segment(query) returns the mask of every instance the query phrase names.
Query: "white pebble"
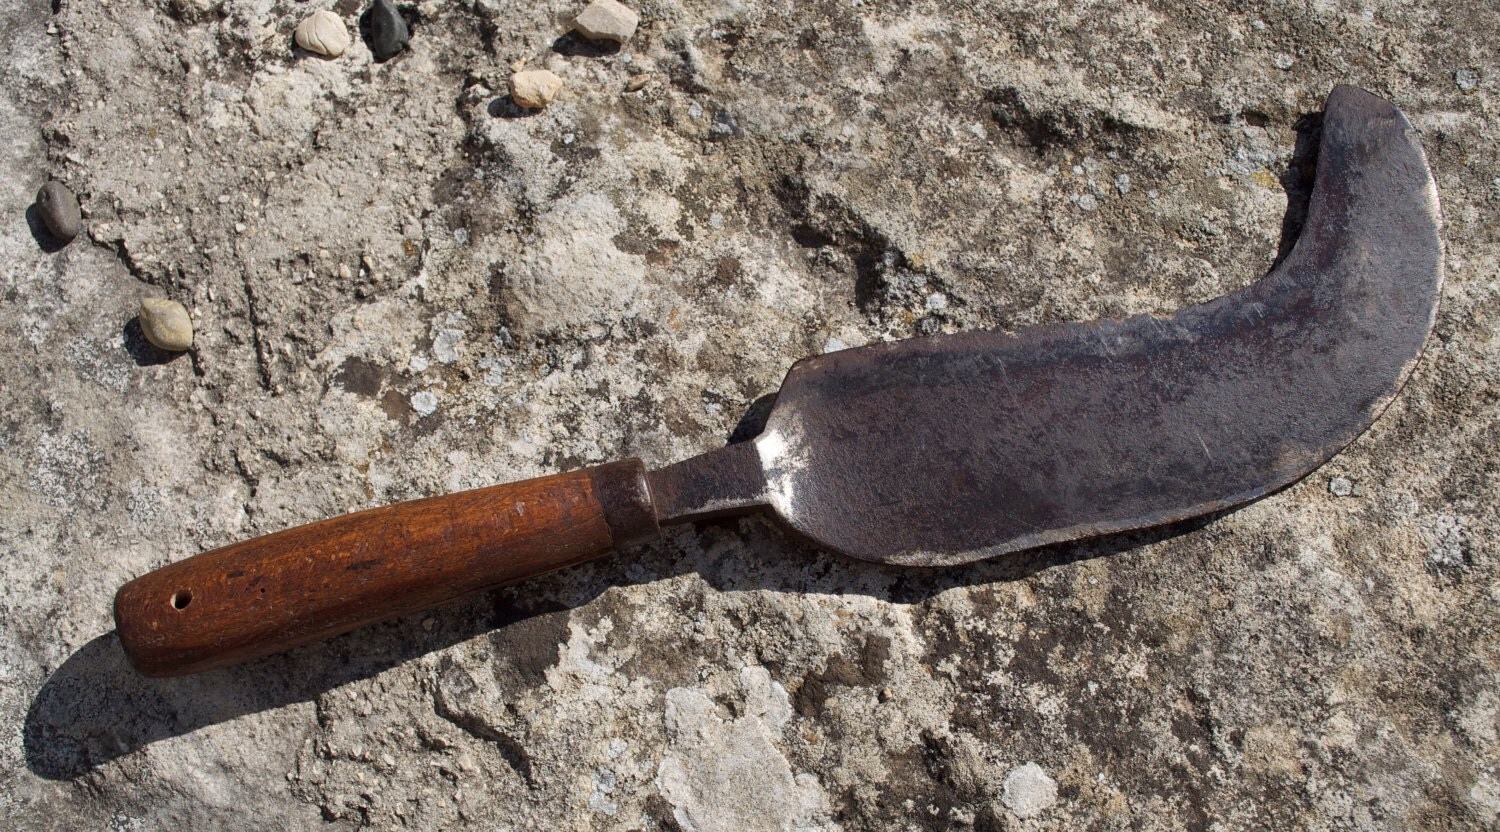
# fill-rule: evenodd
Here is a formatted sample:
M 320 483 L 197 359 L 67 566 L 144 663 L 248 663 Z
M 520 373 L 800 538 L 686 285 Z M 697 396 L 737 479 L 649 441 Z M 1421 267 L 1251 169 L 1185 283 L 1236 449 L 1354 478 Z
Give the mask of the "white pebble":
M 633 35 L 639 23 L 639 16 L 636 12 L 615 0 L 594 0 L 575 19 L 573 28 L 585 37 L 594 40 L 603 40 L 623 43 Z
M 342 19 L 335 13 L 325 10 L 314 12 L 298 24 L 294 32 L 294 40 L 297 45 L 310 52 L 332 58 L 342 55 L 351 44 L 351 37 Z
M 1352 495 L 1354 491 L 1354 487 L 1351 481 L 1344 477 L 1337 476 L 1330 479 L 1329 484 L 1329 490 L 1332 495 L 1340 497 L 1346 497 Z
M 1053 806 L 1057 798 L 1057 783 L 1038 765 L 1031 761 L 1012 769 L 1004 779 L 1002 802 L 1019 818 L 1024 820 L 1040 814 Z
M 939 292 L 935 292 L 927 296 L 926 301 L 926 308 L 930 311 L 938 311 L 944 309 L 948 306 L 948 300 L 946 296 Z
M 1462 68 L 1454 72 L 1454 81 L 1461 91 L 1468 92 L 1472 91 L 1478 87 L 1480 78 L 1475 70 L 1468 68 Z
M 549 70 L 526 70 L 511 75 L 508 84 L 509 93 L 513 102 L 522 107 L 529 109 L 542 109 L 551 103 L 563 86 L 563 80 Z
M 1087 212 L 1094 211 L 1098 206 L 1097 199 L 1091 194 L 1083 194 L 1077 199 L 1077 204 L 1080 209 Z
M 1128 194 L 1131 188 L 1131 179 L 1128 174 L 1123 173 L 1116 176 L 1114 180 L 1114 185 L 1117 191 L 1122 195 Z
M 1275 56 L 1273 62 L 1276 68 L 1280 70 L 1290 70 L 1296 61 L 1292 56 L 1282 53 Z

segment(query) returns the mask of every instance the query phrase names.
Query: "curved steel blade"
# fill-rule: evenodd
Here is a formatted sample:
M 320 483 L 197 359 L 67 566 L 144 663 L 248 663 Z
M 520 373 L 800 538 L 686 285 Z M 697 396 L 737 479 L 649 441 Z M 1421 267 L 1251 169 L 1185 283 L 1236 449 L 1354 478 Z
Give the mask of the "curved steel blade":
M 791 369 L 764 432 L 755 441 L 764 475 L 764 491 L 741 484 L 734 503 L 766 502 L 794 529 L 830 549 L 863 559 L 909 564 L 953 564 L 1056 542 L 1173 522 L 1243 504 L 1304 477 L 1364 431 L 1391 401 L 1416 362 L 1435 315 L 1442 275 L 1439 208 L 1434 184 L 1415 133 L 1399 109 L 1368 93 L 1343 85 L 1327 101 L 1313 194 L 1306 223 L 1292 252 L 1274 271 L 1240 291 L 1170 316 L 1034 327 L 1012 334 L 983 331 L 868 346 L 803 360 Z

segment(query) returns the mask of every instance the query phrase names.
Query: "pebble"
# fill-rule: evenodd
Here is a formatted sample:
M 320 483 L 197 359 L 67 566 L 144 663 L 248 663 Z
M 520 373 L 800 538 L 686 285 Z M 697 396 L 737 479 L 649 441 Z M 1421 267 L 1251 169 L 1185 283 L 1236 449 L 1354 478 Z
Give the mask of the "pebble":
M 192 325 L 186 308 L 179 302 L 160 298 L 147 298 L 140 303 L 139 320 L 143 334 L 150 343 L 163 350 L 178 352 L 190 349 L 193 341 Z
M 376 61 L 385 61 L 400 53 L 409 44 L 410 34 L 407 24 L 390 0 L 374 0 L 370 12 L 371 51 Z
M 310 52 L 330 58 L 335 58 L 343 54 L 351 43 L 351 37 L 342 19 L 335 13 L 325 10 L 320 10 L 313 13 L 298 24 L 294 32 L 294 41 L 299 47 Z
M 1330 479 L 1329 484 L 1329 490 L 1332 495 L 1340 497 L 1345 497 L 1353 495 L 1354 491 L 1354 487 L 1351 481 L 1344 477 L 1337 476 Z
M 38 192 L 36 196 L 36 204 L 42 222 L 52 235 L 63 242 L 71 241 L 81 231 L 81 213 L 77 198 L 66 186 L 56 181 L 47 181 Z
M 512 101 L 519 106 L 530 109 L 542 109 L 553 101 L 563 85 L 563 80 L 549 70 L 526 70 L 511 75 L 508 82 L 508 89 Z
M 615 0 L 594 0 L 575 18 L 574 29 L 588 39 L 623 43 L 633 35 L 639 23 L 639 15 L 631 9 Z
M 1462 68 L 1454 71 L 1454 81 L 1461 91 L 1466 92 L 1472 92 L 1478 87 L 1480 82 L 1479 75 L 1475 70 L 1468 68 Z
M 625 92 L 636 92 L 644 88 L 651 80 L 651 74 L 640 74 L 630 78 L 625 87 Z

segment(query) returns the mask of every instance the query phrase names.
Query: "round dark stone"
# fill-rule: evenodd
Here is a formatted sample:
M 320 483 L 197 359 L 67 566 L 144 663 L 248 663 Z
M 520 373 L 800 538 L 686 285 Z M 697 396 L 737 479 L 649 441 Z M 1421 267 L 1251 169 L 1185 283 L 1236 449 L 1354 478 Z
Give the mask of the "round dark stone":
M 36 198 L 36 206 L 42 222 L 50 233 L 59 240 L 65 242 L 70 241 L 77 236 L 81 229 L 81 213 L 77 198 L 65 185 L 56 181 L 48 181 L 38 192 Z

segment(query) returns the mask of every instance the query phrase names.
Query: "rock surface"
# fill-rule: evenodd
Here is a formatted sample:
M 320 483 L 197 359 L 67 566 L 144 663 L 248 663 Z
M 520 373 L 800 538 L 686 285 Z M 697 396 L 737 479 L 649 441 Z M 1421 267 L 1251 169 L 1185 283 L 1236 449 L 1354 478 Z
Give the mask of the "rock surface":
M 1485 829 L 1500 817 L 1500 574 L 1500 440 L 1500 161 L 1489 150 L 1500 131 L 1499 31 L 1486 0 L 1392 4 L 668 3 L 619 51 L 600 55 L 558 38 L 580 3 L 447 2 L 420 12 L 421 47 L 392 62 L 298 60 L 285 45 L 307 7 L 290 1 L 0 3 L 0 145 L 6 382 L 0 389 L 0 828 L 24 829 L 357 829 L 711 829 L 716 824 L 834 829 Z M 136 678 L 110 635 L 112 592 L 129 577 L 203 549 L 353 509 L 636 455 L 657 466 L 721 444 L 799 356 L 924 332 L 1168 311 L 1247 284 L 1270 266 L 1305 197 L 1315 111 L 1338 81 L 1353 81 L 1398 101 L 1421 131 L 1444 201 L 1449 270 L 1435 333 L 1410 383 L 1376 426 L 1309 479 L 1243 510 L 1197 525 L 935 572 L 870 567 L 809 549 L 755 518 L 673 529 L 661 543 L 240 668 L 172 681 Z M 41 170 L 89 195 L 88 229 L 61 255 L 42 252 L 25 221 Z M 137 347 L 126 326 L 142 296 L 174 296 L 195 310 L 192 360 L 161 361 Z M 537 118 L 498 107 L 513 60 L 554 71 L 570 89 Z M 1024 821 L 1005 803 L 1006 778 L 1029 761 L 1057 784 L 1053 805 Z M 638 73 L 660 80 L 620 95 Z
M 327 57 L 339 57 L 345 52 L 351 43 L 351 37 L 343 21 L 338 15 L 326 10 L 317 10 L 307 17 L 294 29 L 294 39 L 297 45 L 310 52 Z

